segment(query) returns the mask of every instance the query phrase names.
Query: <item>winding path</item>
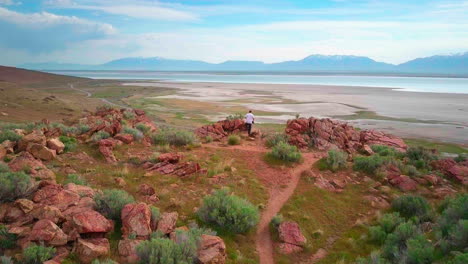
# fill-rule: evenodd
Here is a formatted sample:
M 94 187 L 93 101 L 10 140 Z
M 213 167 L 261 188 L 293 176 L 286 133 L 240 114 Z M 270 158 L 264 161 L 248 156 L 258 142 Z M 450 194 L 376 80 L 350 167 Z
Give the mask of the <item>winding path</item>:
M 256 247 L 260 260 L 260 264 L 274 264 L 273 243 L 270 232 L 269 225 L 271 220 L 280 210 L 293 194 L 299 181 L 301 174 L 304 170 L 309 169 L 313 163 L 318 160 L 310 153 L 303 153 L 304 161 L 303 163 L 292 169 L 288 172 L 290 179 L 285 188 L 281 188 L 281 186 L 275 186 L 269 190 L 270 194 L 268 202 L 265 209 L 262 212 L 259 224 L 257 228 Z
M 253 170 L 267 188 L 269 193 L 269 198 L 266 206 L 261 213 L 260 221 L 257 227 L 256 240 L 256 249 L 258 253 L 261 264 L 274 264 L 274 254 L 273 243 L 270 232 L 269 225 L 272 218 L 280 211 L 283 206 L 293 194 L 299 181 L 301 173 L 309 168 L 318 160 L 313 153 L 303 153 L 304 162 L 293 168 L 281 168 L 277 167 L 273 168 L 263 160 L 263 156 L 268 150 L 260 144 L 256 145 L 243 145 L 224 147 L 213 145 L 205 145 L 209 148 L 228 150 L 233 151 L 248 164 L 249 169 Z
M 99 99 L 103 102 L 117 107 L 123 108 L 130 109 L 130 107 L 118 104 L 115 103 L 108 100 L 109 99 L 101 98 L 97 98 Z M 70 89 L 75 90 L 80 92 L 85 93 L 88 98 L 92 96 L 92 93 L 89 92 L 84 90 L 80 89 L 74 87 L 74 84 L 70 83 L 68 84 L 70 88 Z

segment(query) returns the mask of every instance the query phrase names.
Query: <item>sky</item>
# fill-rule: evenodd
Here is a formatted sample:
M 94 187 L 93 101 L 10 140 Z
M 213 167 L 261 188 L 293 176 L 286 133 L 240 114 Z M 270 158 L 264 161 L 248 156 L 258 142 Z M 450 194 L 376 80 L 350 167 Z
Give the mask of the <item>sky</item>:
M 216 63 L 228 60 L 256 60 L 270 63 L 288 60 L 298 60 L 313 54 L 367 56 L 375 60 L 396 64 L 416 58 L 442 54 L 464 53 L 468 51 L 468 0 L 395 0 L 391 1 L 377 0 L 236 0 L 181 0 L 167 1 L 145 0 L 0 0 L 0 64 L 13 66 L 25 63 L 50 62 L 89 64 L 98 64 L 125 57 L 156 57 L 198 60 Z

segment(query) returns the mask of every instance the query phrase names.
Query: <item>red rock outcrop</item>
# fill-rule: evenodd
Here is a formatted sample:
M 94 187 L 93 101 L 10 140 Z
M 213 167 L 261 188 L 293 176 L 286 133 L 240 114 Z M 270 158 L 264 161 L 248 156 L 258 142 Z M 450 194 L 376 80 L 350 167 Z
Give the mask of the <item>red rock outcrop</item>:
M 162 174 L 171 174 L 176 175 L 182 177 L 188 176 L 201 171 L 201 168 L 199 164 L 194 162 L 186 162 L 178 164 L 174 164 L 169 162 L 157 162 L 159 163 L 146 162 L 141 166 L 148 172 L 144 175 L 148 176 L 152 175 L 152 173 L 156 172 Z
M 27 240 L 34 241 L 42 241 L 49 245 L 56 246 L 64 245 L 68 242 L 68 238 L 66 234 L 54 223 L 50 220 L 44 219 L 39 221 L 35 223 L 29 236 Z
M 32 154 L 35 158 L 40 159 L 45 161 L 49 161 L 55 159 L 56 155 L 56 151 L 52 149 L 50 149 L 43 145 L 34 143 L 32 143 L 28 145 L 27 151 Z
M 57 154 L 58 154 L 62 153 L 65 147 L 65 145 L 57 138 L 52 138 L 48 140 L 47 141 L 47 147 L 52 150 L 55 150 Z
M 454 160 L 450 158 L 445 158 L 447 159 L 442 159 L 434 161 L 431 164 L 432 168 L 441 172 L 446 176 L 455 180 L 465 185 L 468 185 L 468 166 L 464 163 L 458 163 L 454 161 Z
M 107 162 L 112 163 L 113 163 L 117 162 L 117 160 L 113 153 L 113 149 L 116 145 L 115 141 L 111 139 L 103 139 L 98 142 L 99 148 L 100 153 L 103 155 Z
M 77 232 L 81 234 L 86 233 L 106 233 L 112 231 L 113 227 L 113 223 L 97 212 L 92 210 L 88 210 L 83 212 L 74 214 L 71 220 L 72 225 L 77 231 Z
M 133 136 L 129 134 L 118 134 L 114 136 L 114 140 L 115 139 L 119 140 L 126 144 L 131 144 L 134 140 Z
M 225 120 L 219 121 L 213 124 L 203 126 L 195 130 L 195 133 L 198 137 L 203 138 L 210 136 L 214 140 L 220 140 L 225 137 L 232 133 L 238 133 L 236 132 L 246 131 L 246 128 L 244 120 L 240 119 L 229 120 Z
M 31 143 L 32 144 L 38 144 L 44 146 L 46 145 L 46 138 L 43 133 L 43 132 L 39 130 L 36 130 L 31 133 L 24 136 L 19 140 L 18 145 L 18 151 L 25 151 Z
M 157 161 L 163 162 L 174 163 L 178 163 L 182 158 L 183 157 L 182 154 L 176 153 L 162 153 L 164 154 L 160 154 L 157 159 L 159 160 Z
M 55 174 L 44 165 L 41 161 L 36 159 L 28 152 L 22 152 L 21 154 L 8 163 L 8 165 L 12 171 L 21 171 L 27 168 L 29 173 L 33 178 L 38 178 L 42 180 L 55 180 Z
M 279 238 L 281 242 L 279 246 L 280 250 L 285 254 L 289 254 L 297 252 L 302 251 L 302 247 L 306 244 L 307 240 L 303 235 L 300 230 L 299 225 L 295 222 L 289 221 L 285 221 L 280 224 L 278 228 Z
M 64 190 L 62 185 L 55 184 L 50 184 L 40 189 L 34 194 L 33 199 L 34 202 L 45 205 L 52 205 L 56 207 L 62 211 L 66 210 L 69 207 L 78 204 L 81 196 L 76 193 L 68 190 Z
M 359 151 L 363 149 L 365 145 L 384 145 L 393 147 L 400 151 L 406 151 L 407 147 L 403 140 L 399 138 L 379 131 L 369 130 L 358 131 L 346 123 L 326 118 L 322 120 L 312 117 L 308 119 L 303 118 L 288 120 L 285 132 L 290 138 L 289 143 L 297 146 L 303 148 L 310 146 L 314 146 L 320 150 L 327 150 L 332 147 L 336 147 L 351 153 Z

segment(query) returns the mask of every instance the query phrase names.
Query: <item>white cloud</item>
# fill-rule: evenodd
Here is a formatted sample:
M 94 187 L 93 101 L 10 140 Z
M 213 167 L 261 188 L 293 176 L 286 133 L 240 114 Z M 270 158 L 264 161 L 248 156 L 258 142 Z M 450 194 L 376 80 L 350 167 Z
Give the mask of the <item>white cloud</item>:
M 170 21 L 195 21 L 200 18 L 192 12 L 174 9 L 167 5 L 162 4 L 157 1 L 101 1 L 88 1 L 74 2 L 70 0 L 48 0 L 45 4 L 51 7 L 60 8 L 65 8 L 87 10 L 94 10 L 116 15 L 122 15 L 135 18 Z
M 104 37 L 116 33 L 116 30 L 109 24 L 95 22 L 72 16 L 61 16 L 46 12 L 25 14 L 16 12 L 0 7 L 0 31 L 4 34 L 0 34 L 0 46 L 25 50 L 32 52 L 48 52 L 65 47 L 71 43 L 84 40 Z

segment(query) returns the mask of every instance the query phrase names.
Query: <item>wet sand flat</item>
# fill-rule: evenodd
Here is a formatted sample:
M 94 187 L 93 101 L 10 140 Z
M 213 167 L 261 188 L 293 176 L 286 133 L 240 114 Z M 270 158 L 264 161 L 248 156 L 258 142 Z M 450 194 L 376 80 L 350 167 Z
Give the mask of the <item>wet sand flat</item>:
M 181 89 L 177 94 L 168 96 L 168 98 L 180 98 L 199 101 L 216 102 L 222 104 L 235 102 L 256 110 L 282 113 L 281 115 L 264 117 L 264 122 L 282 123 L 298 114 L 305 117 L 310 116 L 323 117 L 346 116 L 352 115 L 361 111 L 371 111 L 376 113 L 377 115 L 399 119 L 412 119 L 424 121 L 420 123 L 416 121 L 402 121 L 394 120 L 390 122 L 376 119 L 374 123 L 368 119 L 360 120 L 359 115 L 351 122 L 362 128 L 375 128 L 390 131 L 397 135 L 409 137 L 417 137 L 464 144 L 468 144 L 468 94 L 438 93 L 411 92 L 390 88 L 385 88 L 342 86 L 307 85 L 293 84 L 252 84 L 218 83 L 151 82 L 145 81 L 136 85 L 167 87 Z M 258 121 L 263 121 L 261 116 Z

